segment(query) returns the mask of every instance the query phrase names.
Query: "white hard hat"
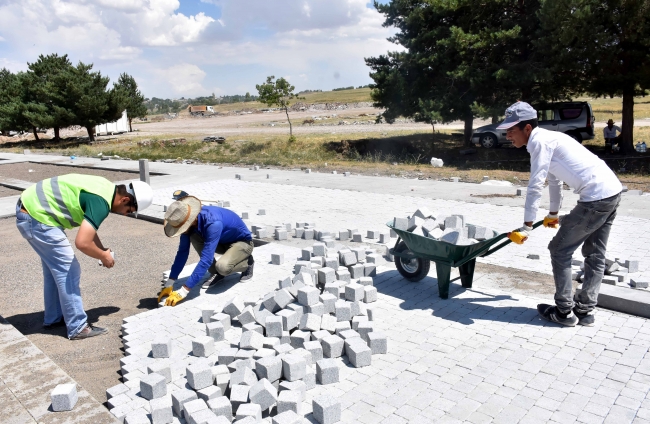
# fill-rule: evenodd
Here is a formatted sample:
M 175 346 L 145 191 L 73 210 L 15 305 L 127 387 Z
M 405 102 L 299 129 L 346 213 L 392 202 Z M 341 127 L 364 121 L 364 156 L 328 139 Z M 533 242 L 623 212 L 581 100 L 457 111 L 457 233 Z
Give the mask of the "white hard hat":
M 137 209 L 136 213 L 142 211 L 152 205 L 153 199 L 153 191 L 150 186 L 150 185 L 142 181 L 134 180 L 129 185 L 127 188 L 127 192 L 133 196 L 137 205 Z

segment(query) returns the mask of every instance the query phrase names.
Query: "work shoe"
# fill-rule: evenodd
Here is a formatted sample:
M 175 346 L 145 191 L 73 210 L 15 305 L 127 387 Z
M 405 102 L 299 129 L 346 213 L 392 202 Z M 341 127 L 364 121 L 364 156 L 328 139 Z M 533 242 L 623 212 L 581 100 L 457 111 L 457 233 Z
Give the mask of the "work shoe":
M 570 327 L 575 327 L 578 322 L 578 319 L 575 314 L 571 310 L 567 315 L 563 314 L 554 306 L 546 304 L 539 304 L 537 307 L 538 312 L 541 317 L 546 320 Z
M 206 289 L 218 283 L 224 279 L 225 277 L 217 273 L 215 274 L 211 274 L 202 285 L 202 289 Z
M 575 315 L 578 319 L 578 324 L 584 326 L 590 327 L 594 326 L 595 322 L 594 310 L 584 313 L 579 312 L 577 308 L 574 308 L 573 311 Z
M 243 272 L 242 273 L 239 282 L 250 280 L 253 276 L 254 260 L 252 256 L 250 256 L 248 260 L 248 265 L 247 269 Z
M 107 329 L 99 327 L 95 327 L 88 323 L 85 328 L 78 333 L 78 334 L 71 338 L 71 340 L 80 340 L 101 335 L 105 334 L 109 331 Z
M 46 330 L 49 330 L 60 327 L 65 327 L 66 325 L 64 319 L 60 319 L 60 320 L 50 324 L 43 324 L 42 328 Z

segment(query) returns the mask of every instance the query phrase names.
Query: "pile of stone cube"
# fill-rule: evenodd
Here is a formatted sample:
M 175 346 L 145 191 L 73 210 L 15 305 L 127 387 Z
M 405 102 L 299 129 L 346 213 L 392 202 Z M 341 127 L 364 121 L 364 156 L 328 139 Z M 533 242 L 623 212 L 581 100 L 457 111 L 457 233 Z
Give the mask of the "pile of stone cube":
M 623 287 L 639 289 L 647 289 L 649 285 L 650 280 L 639 272 L 639 260 L 623 260 L 619 258 L 606 258 L 605 274 L 602 280 L 603 284 L 613 285 Z M 584 275 L 584 261 L 577 259 L 572 259 L 572 276 L 574 281 L 582 282 Z
M 498 236 L 497 232 L 486 227 L 472 225 L 466 223 L 464 215 L 441 215 L 435 216 L 431 211 L 426 208 L 419 208 L 413 215 L 405 218 L 397 217 L 393 218 L 393 228 L 403 231 L 406 231 L 439 241 L 443 241 L 455 245 L 471 245 Z
M 302 250 L 301 260 L 296 262 L 293 274 L 279 281 L 278 288 L 255 301 L 246 301 L 237 297 L 226 302 L 222 308 L 203 309 L 201 323 L 188 322 L 190 328 L 204 327 L 205 336 L 191 338 L 192 349 L 189 353 L 178 348 L 178 332 L 192 333 L 189 328 L 168 328 L 161 319 L 160 332 L 137 333 L 137 327 L 123 325 L 123 339 L 127 355 L 121 362 L 124 382 L 107 390 L 108 406 L 115 417 L 128 424 L 149 422 L 158 423 L 184 422 L 190 423 L 256 423 L 265 418 L 266 422 L 281 424 L 302 422 L 302 404 L 308 389 L 339 382 L 339 362 L 344 361 L 355 367 L 364 367 L 371 364 L 373 354 L 387 354 L 387 336 L 374 328 L 375 310 L 371 304 L 377 300 L 377 291 L 373 284 L 378 255 L 359 249 L 328 249 L 323 242 Z M 341 403 L 334 397 L 326 395 L 312 399 L 313 418 L 319 423 L 328 424 L 340 421 Z M 170 315 L 183 310 L 178 308 L 164 308 Z

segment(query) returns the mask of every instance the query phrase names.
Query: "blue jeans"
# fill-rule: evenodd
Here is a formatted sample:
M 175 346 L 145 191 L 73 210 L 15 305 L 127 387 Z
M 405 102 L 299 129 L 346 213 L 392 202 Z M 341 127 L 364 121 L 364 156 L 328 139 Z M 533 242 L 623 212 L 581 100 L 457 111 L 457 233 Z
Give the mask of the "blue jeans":
M 16 225 L 21 234 L 41 258 L 44 280 L 44 324 L 49 325 L 64 319 L 66 324 L 68 337 L 71 338 L 78 334 L 87 324 L 87 316 L 84 310 L 80 290 L 80 281 L 81 269 L 63 229 L 46 225 L 35 220 L 28 214 L 20 212 L 20 202 L 16 208 Z
M 597 201 L 587 202 L 578 202 L 577 206 L 567 215 L 562 218 L 559 230 L 548 246 L 550 253 L 556 289 L 555 300 L 558 309 L 563 313 L 569 313 L 574 307 L 578 313 L 588 313 L 596 307 L 599 291 L 606 265 L 606 249 L 611 227 L 616 216 L 621 194 Z M 574 298 L 573 293 L 572 270 L 571 264 L 573 252 L 581 245 L 584 259 L 584 272 L 581 292 Z

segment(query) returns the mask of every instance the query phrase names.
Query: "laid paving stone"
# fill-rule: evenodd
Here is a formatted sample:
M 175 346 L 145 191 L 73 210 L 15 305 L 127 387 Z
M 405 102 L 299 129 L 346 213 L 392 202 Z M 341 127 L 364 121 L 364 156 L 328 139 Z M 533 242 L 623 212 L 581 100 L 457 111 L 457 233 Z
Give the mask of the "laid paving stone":
M 149 424 L 150 422 L 147 412 L 144 408 L 139 408 L 132 411 L 127 414 L 124 418 L 124 424 Z
M 76 384 L 73 383 L 69 384 L 59 384 L 52 390 L 50 396 L 51 400 L 52 410 L 56 412 L 67 411 L 72 411 L 78 400 L 78 396 Z

